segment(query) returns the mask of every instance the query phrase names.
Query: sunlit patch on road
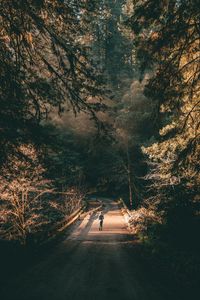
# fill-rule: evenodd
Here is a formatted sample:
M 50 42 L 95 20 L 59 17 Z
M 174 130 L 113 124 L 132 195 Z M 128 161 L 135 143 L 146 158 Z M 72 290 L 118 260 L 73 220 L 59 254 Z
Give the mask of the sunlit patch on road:
M 84 241 L 92 241 L 92 240 L 96 241 L 100 239 L 102 242 L 113 241 L 124 241 L 128 240 L 133 239 L 133 237 L 128 230 L 123 217 L 119 208 L 116 202 L 105 199 L 103 203 L 104 203 L 104 209 L 102 210 L 104 215 L 104 219 L 102 231 L 99 231 L 99 216 L 100 212 L 88 213 L 82 221 L 76 227 L 71 234 L 69 239 L 76 239 Z M 90 201 L 90 206 L 93 207 L 94 203 Z

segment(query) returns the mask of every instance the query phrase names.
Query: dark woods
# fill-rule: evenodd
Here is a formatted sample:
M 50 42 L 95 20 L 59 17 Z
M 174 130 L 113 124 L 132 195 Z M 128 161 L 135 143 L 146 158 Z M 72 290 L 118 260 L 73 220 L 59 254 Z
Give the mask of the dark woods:
M 98 75 L 87 56 L 88 45 L 84 38 L 90 33 L 83 12 L 86 8 L 84 2 L 77 4 L 72 2 L 68 4 L 61 1 L 1 1 L 0 19 L 1 23 L 0 52 L 1 78 L 0 93 L 1 119 L 0 117 L 1 126 L 0 141 L 2 173 L 1 187 L 2 193 L 2 235 L 8 238 L 21 239 L 19 235 L 25 236 L 32 232 L 29 213 L 34 217 L 34 223 L 39 229 L 40 217 L 43 207 L 37 208 L 37 202 L 48 190 L 55 189 L 60 192 L 66 192 L 69 186 L 76 185 L 79 177 L 79 166 L 74 158 L 76 151 L 72 141 L 62 143 L 60 139 L 67 140 L 69 133 L 64 134 L 48 121 L 52 114 L 61 114 L 66 110 L 72 109 L 75 115 L 81 111 L 87 113 L 97 126 L 101 127 L 101 123 L 96 116 L 96 112 L 106 109 L 101 100 L 101 83 L 98 79 Z M 60 174 L 51 174 L 51 161 L 55 172 L 58 164 L 62 165 Z M 72 179 L 74 172 L 78 173 L 75 180 Z M 30 213 L 30 202 L 34 209 Z M 68 160 L 69 152 L 73 152 Z M 49 181 L 47 189 L 46 181 Z
M 186 281 L 189 288 L 196 287 L 196 281 L 189 280 L 192 273 L 194 278 L 199 273 L 199 237 L 200 221 L 199 188 L 200 184 L 199 171 L 199 140 L 200 136 L 199 85 L 200 66 L 199 59 L 199 13 L 196 1 L 134 1 L 130 0 L 108 1 L 69 1 L 51 0 L 35 1 L 27 0 L 5 1 L 1 0 L 0 11 L 0 156 L 0 189 L 1 193 L 0 206 L 0 232 L 2 240 L 20 241 L 23 245 L 33 241 L 36 245 L 48 236 L 48 230 L 82 207 L 86 192 L 122 197 L 133 212 L 132 222 L 136 233 L 142 240 L 152 260 L 158 263 L 165 257 L 169 272 L 175 273 L 176 281 L 181 285 L 181 280 Z M 184 279 L 179 276 L 187 266 Z

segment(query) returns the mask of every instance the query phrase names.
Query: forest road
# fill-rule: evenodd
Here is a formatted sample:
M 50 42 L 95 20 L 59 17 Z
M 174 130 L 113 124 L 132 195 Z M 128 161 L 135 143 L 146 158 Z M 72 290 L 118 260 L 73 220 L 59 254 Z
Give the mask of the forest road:
M 103 231 L 99 231 L 99 222 L 98 218 L 99 212 L 93 213 L 78 221 L 70 230 L 66 235 L 66 239 L 57 245 L 53 251 L 16 279 L 9 286 L 4 288 L 3 295 L 0 300 L 106 300 L 165 300 L 164 296 L 160 294 L 157 283 L 152 281 L 148 269 L 142 266 L 137 258 L 137 253 L 135 253 L 136 243 L 133 236 L 128 230 L 123 216 L 116 202 L 105 198 L 102 200 L 104 204 L 104 220 Z

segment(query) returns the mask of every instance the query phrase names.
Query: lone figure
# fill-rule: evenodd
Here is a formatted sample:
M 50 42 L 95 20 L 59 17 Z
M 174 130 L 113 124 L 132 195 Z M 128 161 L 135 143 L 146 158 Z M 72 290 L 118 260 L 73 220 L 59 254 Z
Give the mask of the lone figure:
M 99 216 L 99 220 L 100 222 L 99 227 L 99 231 L 102 231 L 103 225 L 104 216 L 102 212 L 101 212 Z

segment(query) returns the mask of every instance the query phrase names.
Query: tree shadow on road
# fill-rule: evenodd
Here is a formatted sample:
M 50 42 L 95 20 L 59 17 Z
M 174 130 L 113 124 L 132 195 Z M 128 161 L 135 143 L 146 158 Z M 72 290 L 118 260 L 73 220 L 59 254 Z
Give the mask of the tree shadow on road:
M 86 235 L 84 236 L 88 235 L 89 232 L 91 228 L 94 221 L 98 218 L 98 213 L 96 212 L 95 212 L 91 213 L 91 214 L 88 221 L 86 225 L 82 230 L 80 233 L 82 235 Z

